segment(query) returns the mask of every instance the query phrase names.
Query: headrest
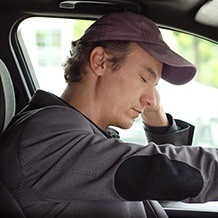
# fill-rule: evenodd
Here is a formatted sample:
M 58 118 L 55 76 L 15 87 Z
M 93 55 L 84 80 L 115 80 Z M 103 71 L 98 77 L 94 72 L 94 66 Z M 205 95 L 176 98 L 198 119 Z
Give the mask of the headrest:
M 12 117 L 14 116 L 15 112 L 15 96 L 13 84 L 9 73 L 7 68 L 1 59 L 0 60 L 0 134 L 3 132 L 9 123 Z

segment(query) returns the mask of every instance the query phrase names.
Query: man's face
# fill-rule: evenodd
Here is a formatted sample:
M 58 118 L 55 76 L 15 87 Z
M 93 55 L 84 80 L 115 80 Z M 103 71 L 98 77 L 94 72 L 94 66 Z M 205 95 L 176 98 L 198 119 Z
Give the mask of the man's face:
M 143 110 L 146 104 L 150 104 L 151 106 L 155 106 L 157 102 L 156 103 L 155 87 L 160 79 L 163 66 L 162 62 L 157 60 L 151 56 L 143 49 L 137 44 L 133 43 L 131 52 L 128 56 L 126 61 L 120 69 L 114 72 L 108 70 L 107 75 L 107 82 L 104 88 L 105 88 L 104 116 L 103 118 L 107 123 L 109 125 L 116 126 L 125 129 L 130 128 L 135 120 Z

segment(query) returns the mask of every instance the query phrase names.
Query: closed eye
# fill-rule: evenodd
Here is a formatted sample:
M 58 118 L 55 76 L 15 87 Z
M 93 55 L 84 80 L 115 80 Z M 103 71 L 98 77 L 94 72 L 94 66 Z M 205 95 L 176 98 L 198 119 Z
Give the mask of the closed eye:
M 147 80 L 143 77 L 141 77 L 143 81 L 143 82 L 147 83 Z

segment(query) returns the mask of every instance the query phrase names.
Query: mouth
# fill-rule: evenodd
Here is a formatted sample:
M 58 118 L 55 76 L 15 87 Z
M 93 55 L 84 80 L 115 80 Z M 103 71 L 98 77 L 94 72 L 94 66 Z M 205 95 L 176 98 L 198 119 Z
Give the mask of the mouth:
M 139 114 L 143 113 L 142 112 L 141 110 L 135 108 L 131 108 Z
M 133 119 L 136 119 L 139 115 L 139 114 L 143 113 L 139 110 L 134 108 L 132 108 L 133 112 L 134 112 L 133 117 Z

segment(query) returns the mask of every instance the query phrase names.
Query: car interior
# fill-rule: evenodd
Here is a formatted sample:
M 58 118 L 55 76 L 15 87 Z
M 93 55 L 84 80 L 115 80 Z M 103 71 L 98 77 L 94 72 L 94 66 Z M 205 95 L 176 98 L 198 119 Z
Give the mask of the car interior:
M 62 32 L 58 30 L 59 26 L 65 30 L 78 20 L 88 22 L 84 24 L 84 29 L 103 14 L 113 11 L 130 11 L 141 14 L 153 20 L 164 31 L 166 36 L 172 44 L 172 34 L 168 33 L 169 30 L 177 31 L 174 35 L 178 36 L 184 45 L 181 54 L 191 58 L 196 63 L 203 61 L 198 65 L 202 73 L 202 77 L 197 77 L 195 82 L 189 84 L 182 89 L 178 87 L 164 85 L 159 89 L 170 92 L 171 96 L 163 94 L 163 103 L 168 104 L 169 110 L 174 107 L 175 113 L 179 115 L 184 112 L 184 118 L 192 121 L 194 117 L 199 111 L 199 116 L 192 122 L 196 122 L 196 129 L 195 144 L 202 146 L 212 146 L 218 148 L 218 140 L 217 135 L 214 129 L 218 127 L 218 117 L 216 101 L 218 94 L 217 90 L 218 86 L 218 50 L 218 0 L 105 0 L 97 0 L 93 1 L 87 0 L 74 1 L 54 0 L 1 0 L 0 17 L 0 128 L 0 134 L 2 135 L 13 116 L 23 109 L 27 104 L 37 89 L 46 89 L 55 77 L 51 88 L 46 91 L 56 92 L 59 78 L 63 76 L 57 67 L 57 79 L 55 75 L 47 77 L 41 66 L 45 67 L 45 71 L 53 71 L 56 64 L 60 67 L 70 48 L 71 32 L 69 32 L 69 41 L 65 46 L 57 40 L 68 33 Z M 210 202 L 202 204 L 186 204 L 181 202 L 163 201 L 159 201 L 169 217 L 218 217 L 218 202 Z M 0 180 L 0 213 L 1 217 L 25 217 L 25 215 L 8 188 Z M 180 111 L 177 107 L 168 101 L 173 99 L 176 91 L 178 98 L 186 96 L 186 103 L 182 103 L 183 107 L 186 104 L 194 104 L 198 109 Z M 60 50 L 47 50 L 43 47 L 46 40 L 51 44 L 53 32 L 58 39 L 52 43 L 64 48 L 66 53 L 62 55 Z M 46 33 L 48 38 L 45 40 L 41 38 L 43 34 L 38 25 L 45 30 L 49 24 L 54 26 L 55 31 Z M 137 123 L 130 132 L 121 132 L 121 136 L 126 137 L 127 141 L 132 139 L 131 131 L 138 128 Z M 188 53 L 188 47 L 192 47 L 201 54 L 196 60 L 196 53 Z M 135 131 L 134 142 L 138 143 L 142 143 L 141 136 L 138 136 L 138 131 Z M 180 33 L 190 35 L 194 41 L 183 39 Z M 196 37 L 200 40 L 198 49 L 195 48 Z M 52 57 L 52 63 L 44 63 L 44 60 Z M 58 22 L 63 20 L 70 23 L 65 26 Z M 210 64 L 211 68 L 207 67 L 204 60 Z M 202 104 L 203 101 L 208 101 L 203 108 Z M 207 47 L 203 41 L 210 43 Z M 33 53 L 38 47 L 42 49 Z M 36 54 L 42 56 L 37 60 Z M 199 100 L 192 99 L 195 98 L 202 96 Z M 32 38 L 37 37 L 36 43 Z M 200 85 L 196 81 L 203 81 Z M 61 86 L 60 90 L 64 90 Z M 193 92 L 192 96 L 188 97 Z M 79 25 L 83 24 L 81 21 Z

